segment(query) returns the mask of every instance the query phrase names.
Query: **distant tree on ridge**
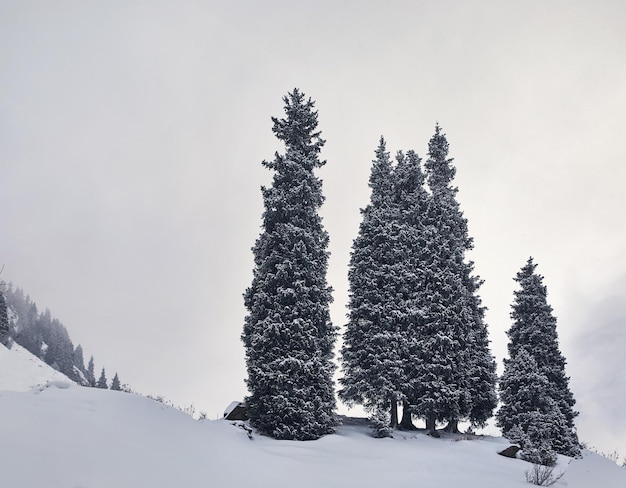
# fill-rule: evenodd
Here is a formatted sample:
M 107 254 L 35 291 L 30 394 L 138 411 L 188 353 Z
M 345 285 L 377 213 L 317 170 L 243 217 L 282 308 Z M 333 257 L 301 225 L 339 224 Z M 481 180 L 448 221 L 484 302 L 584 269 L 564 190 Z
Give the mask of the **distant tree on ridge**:
M 120 391 L 122 390 L 117 372 L 116 372 L 111 383 L 110 389 L 116 391 Z
M 96 387 L 102 389 L 108 389 L 107 381 L 104 368 L 102 368 L 101 374 L 96 384 Z
M 88 363 L 86 375 L 87 381 L 89 387 L 95 387 L 96 385 L 94 359 L 92 355 Z
M 0 344 L 7 345 L 9 340 L 9 330 L 8 311 L 6 302 L 3 291 L 0 288 Z

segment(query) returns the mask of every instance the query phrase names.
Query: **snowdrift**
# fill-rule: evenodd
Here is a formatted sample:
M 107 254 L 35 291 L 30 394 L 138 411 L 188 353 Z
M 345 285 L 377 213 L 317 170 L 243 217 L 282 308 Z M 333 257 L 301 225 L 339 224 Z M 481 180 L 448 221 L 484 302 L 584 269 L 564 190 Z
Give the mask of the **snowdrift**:
M 14 343 L 10 350 L 0 344 L 0 391 L 4 390 L 19 391 L 28 391 L 34 386 L 47 383 L 49 381 L 59 381 L 72 382 L 68 378 L 45 363 L 18 344 Z
M 365 425 L 344 425 L 333 435 L 309 442 L 279 441 L 253 434 L 252 441 L 240 423 L 221 420 L 197 421 L 177 410 L 152 400 L 133 394 L 75 386 L 67 382 L 57 381 L 27 392 L 0 392 L 0 416 L 3 420 L 0 438 L 0 458 L 2 486 L 31 488 L 48 487 L 131 488 L 233 486 L 301 487 L 305 488 L 358 486 L 363 488 L 384 486 L 405 487 L 423 486 L 480 488 L 529 487 L 525 480 L 525 471 L 531 467 L 527 462 L 497 456 L 497 452 L 508 444 L 503 439 L 488 437 L 472 440 L 458 440 L 453 436 L 435 440 L 420 433 L 399 433 L 394 439 L 373 439 Z M 557 469 L 566 471 L 564 477 L 554 486 L 620 488 L 626 487 L 626 470 L 597 455 L 587 452 L 581 461 L 560 457 Z
M 375 487 L 499 488 L 532 486 L 525 481 L 525 472 L 531 468 L 527 462 L 501 457 L 496 453 L 508 445 L 504 439 L 486 436 L 471 441 L 457 435 L 433 439 L 421 433 L 397 433 L 393 439 L 373 439 L 365 422 L 346 421 L 336 434 L 308 442 L 278 441 L 255 434 L 250 439 L 243 423 L 220 420 L 197 421 L 175 409 L 142 396 L 121 392 L 80 387 L 44 368 L 49 376 L 45 384 L 39 384 L 42 377 L 26 371 L 32 364 L 25 351 L 8 351 L 0 345 L 0 383 L 5 391 L 0 391 L 0 486 L 14 488 L 133 488 L 239 486 L 318 488 Z M 580 461 L 560 456 L 556 470 L 566 472 L 555 486 L 626 488 L 626 470 L 593 453 L 586 452 Z M 23 367 L 24 371 L 13 370 L 6 367 Z M 6 391 L 11 384 L 17 391 Z

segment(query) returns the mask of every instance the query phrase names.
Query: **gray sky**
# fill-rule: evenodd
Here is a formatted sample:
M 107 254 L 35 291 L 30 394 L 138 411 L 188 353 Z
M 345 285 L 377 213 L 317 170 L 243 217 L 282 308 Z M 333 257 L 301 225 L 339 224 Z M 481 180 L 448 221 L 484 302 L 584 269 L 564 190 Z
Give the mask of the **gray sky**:
M 476 244 L 472 257 L 485 283 L 482 289 L 495 356 L 504 357 L 515 274 L 532 254 L 545 278 L 581 414 L 580 436 L 603 449 L 626 451 L 625 432 L 610 432 L 626 401 L 626 387 L 620 355 L 626 346 L 626 234 L 623 212 L 626 202 L 626 146 L 623 141 L 626 118 L 626 2 L 620 1 L 419 1 L 215 2 L 117 1 L 105 2 L 0 0 L 0 263 L 5 263 L 3 278 L 24 288 L 42 309 L 50 308 L 95 361 L 142 393 L 160 394 L 183 406 L 191 404 L 215 418 L 229 402 L 245 395 L 244 351 L 239 339 L 245 313 L 241 296 L 253 277 L 251 248 L 260 230 L 262 207 L 260 185 L 270 183 L 272 174 L 259 164 L 282 148 L 271 132 L 271 116 L 282 116 L 282 95 L 297 86 L 316 101 L 328 165 L 320 171 L 327 200 L 321 212 L 331 238 L 329 282 L 335 289 L 332 316 L 337 326 L 345 323 L 349 250 L 360 221 L 359 208 L 367 204 L 369 167 L 381 133 L 392 151 L 414 149 L 424 157 L 436 120 L 444 127 L 456 162 L 459 199 Z

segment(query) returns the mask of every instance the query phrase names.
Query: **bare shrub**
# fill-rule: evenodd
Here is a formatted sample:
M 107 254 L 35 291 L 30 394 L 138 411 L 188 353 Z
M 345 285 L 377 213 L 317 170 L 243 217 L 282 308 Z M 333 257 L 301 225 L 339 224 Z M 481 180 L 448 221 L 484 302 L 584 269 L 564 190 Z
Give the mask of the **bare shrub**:
M 463 434 L 459 435 L 453 439 L 455 442 L 467 440 L 470 441 L 475 440 L 479 437 L 473 434 L 467 433 L 465 434 Z
M 564 476 L 565 470 L 557 474 L 554 473 L 554 468 L 550 466 L 546 466 L 537 464 L 533 464 L 533 468 L 525 473 L 527 482 L 540 486 L 551 486 Z

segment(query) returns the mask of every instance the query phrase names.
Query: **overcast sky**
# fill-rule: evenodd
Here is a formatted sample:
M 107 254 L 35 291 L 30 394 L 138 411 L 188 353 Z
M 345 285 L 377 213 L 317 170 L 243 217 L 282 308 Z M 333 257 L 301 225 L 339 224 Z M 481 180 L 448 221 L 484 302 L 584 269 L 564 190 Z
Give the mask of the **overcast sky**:
M 487 308 L 493 350 L 499 361 L 505 354 L 515 274 L 532 254 L 547 285 L 580 412 L 580 437 L 604 449 L 626 451 L 624 419 L 615 427 L 626 401 L 623 355 L 626 344 L 626 227 L 624 223 L 626 168 L 626 2 L 617 1 L 239 1 L 113 1 L 105 2 L 0 0 L 0 264 L 4 264 L 3 279 L 22 287 L 42 309 L 49 308 L 96 363 L 140 392 L 163 396 L 182 406 L 191 404 L 215 418 L 232 401 L 246 395 L 244 353 L 240 339 L 245 313 L 242 294 L 253 278 L 251 248 L 260 230 L 262 207 L 260 185 L 270 184 L 272 174 L 260 164 L 282 148 L 271 132 L 271 116 L 282 116 L 282 97 L 296 86 L 316 101 L 327 164 L 318 174 L 324 179 L 324 223 L 331 237 L 329 283 L 334 287 L 333 322 L 345 324 L 349 251 L 370 193 L 367 182 L 379 136 L 384 134 L 390 151 L 414 149 L 423 157 L 437 120 L 447 135 L 457 169 L 458 196 L 476 246 L 471 257 L 485 282 L 480 293 Z

